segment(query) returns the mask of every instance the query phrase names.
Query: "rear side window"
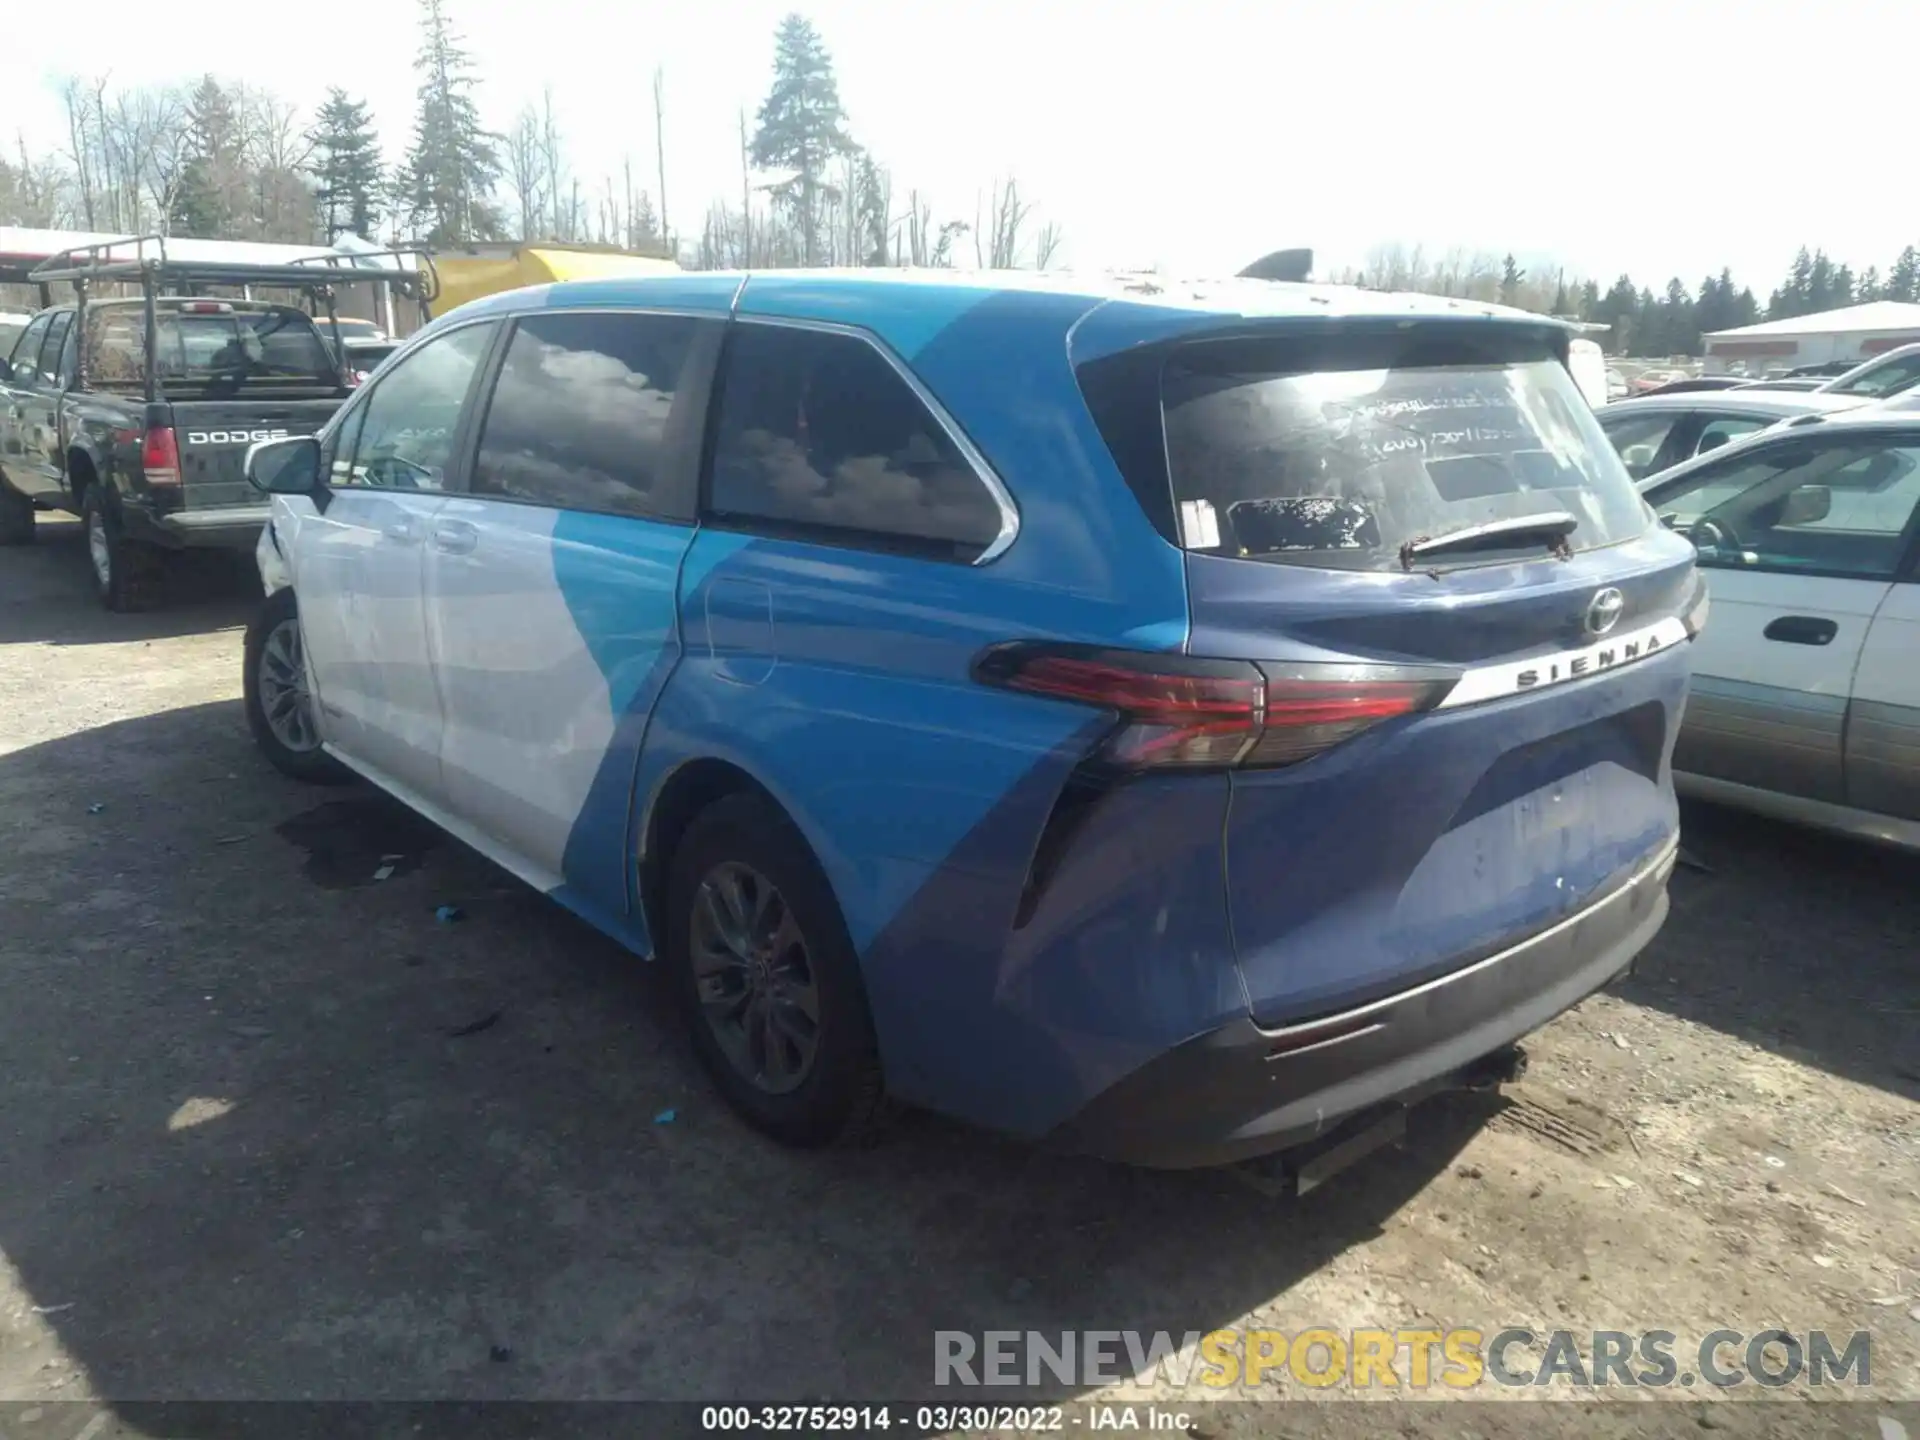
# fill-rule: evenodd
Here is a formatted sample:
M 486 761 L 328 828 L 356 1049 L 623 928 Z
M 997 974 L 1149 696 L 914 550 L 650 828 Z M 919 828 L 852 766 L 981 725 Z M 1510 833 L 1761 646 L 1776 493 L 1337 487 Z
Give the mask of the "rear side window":
M 1650 523 L 1633 485 L 1563 364 L 1542 342 L 1516 354 L 1512 335 L 1425 337 L 1415 331 L 1356 338 L 1336 346 L 1308 340 L 1199 342 L 1172 351 L 1162 381 L 1167 452 L 1182 541 L 1188 549 L 1254 560 L 1357 570 L 1398 570 L 1402 545 L 1479 525 L 1564 512 L 1576 521 L 1567 543 L 1585 551 L 1635 537 Z M 1538 539 L 1455 554 L 1454 561 L 1539 554 Z
M 1661 467 L 1657 462 L 1670 435 L 1681 417 L 1678 412 L 1602 417 L 1602 430 L 1618 453 L 1629 475 L 1636 480 L 1655 474 Z
M 983 480 L 915 391 L 872 344 L 858 336 L 740 321 L 728 342 L 708 508 L 721 520 L 832 541 L 971 562 L 998 538 L 1002 523 L 1001 510 Z
M 487 412 L 470 486 L 473 494 L 508 498 L 552 507 L 682 519 L 691 519 L 704 411 L 704 382 L 723 323 L 685 317 L 583 312 L 525 317 L 517 325 Z

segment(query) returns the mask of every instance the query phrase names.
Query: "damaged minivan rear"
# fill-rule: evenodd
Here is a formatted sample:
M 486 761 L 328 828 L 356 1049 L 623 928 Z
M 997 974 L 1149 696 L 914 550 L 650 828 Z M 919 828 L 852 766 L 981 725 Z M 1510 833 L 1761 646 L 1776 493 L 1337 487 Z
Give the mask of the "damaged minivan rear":
M 1638 497 L 1567 369 L 1567 337 L 1554 327 L 1502 316 L 1437 316 L 1206 325 L 1082 361 L 1079 383 L 1135 499 L 1182 559 L 1189 617 L 1180 654 L 1077 655 L 1039 648 L 997 659 L 999 684 L 1112 708 L 1122 719 L 1073 781 L 1142 827 L 1156 824 L 1142 787 L 1171 813 L 1197 808 L 1182 786 L 1210 795 L 1197 826 L 1217 823 L 1218 879 L 1241 1010 L 1174 1045 L 1096 1094 L 1056 1135 L 1074 1147 L 1162 1166 L 1213 1163 L 1285 1148 L 1458 1078 L 1619 974 L 1662 925 L 1679 826 L 1669 763 L 1689 683 L 1689 644 L 1707 614 L 1690 544 L 1660 526 Z

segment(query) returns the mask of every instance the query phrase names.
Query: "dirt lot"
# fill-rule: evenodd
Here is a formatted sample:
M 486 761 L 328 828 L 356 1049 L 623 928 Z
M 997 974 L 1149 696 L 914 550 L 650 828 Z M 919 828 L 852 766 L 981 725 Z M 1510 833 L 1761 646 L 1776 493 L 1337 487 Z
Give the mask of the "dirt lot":
M 1439 1105 L 1403 1150 L 1378 1155 L 1303 1201 L 1276 1202 L 1225 1173 L 1150 1174 L 1039 1154 L 924 1117 L 907 1117 L 884 1147 L 854 1154 L 785 1154 L 743 1129 L 710 1097 L 647 969 L 496 869 L 361 790 L 311 792 L 280 779 L 252 754 L 238 703 L 240 632 L 253 597 L 246 575 L 208 576 L 184 606 L 154 617 L 108 617 L 86 596 L 75 529 L 43 524 L 40 546 L 0 562 L 0 1399 L 925 1397 L 932 1381 L 933 1331 L 1464 1326 L 1642 1330 L 1871 1330 L 1875 1395 L 1920 1398 L 1920 862 L 1712 811 L 1688 814 L 1688 850 L 1708 866 L 1676 876 L 1672 920 L 1635 975 L 1534 1037 L 1532 1071 L 1505 1099 Z M 1291 1409 L 1212 1411 L 1195 1433 L 1371 1433 L 1358 1406 L 1322 1406 L 1310 1422 Z M 1664 1417 L 1746 1428 L 1760 1411 L 1809 1434 L 1805 1407 L 1662 1406 Z M 1532 1434 L 1541 1425 L 1508 1406 L 1483 1406 L 1462 1434 Z M 1581 1429 L 1653 1412 L 1616 1389 Z M 1865 1410 L 1834 1433 L 1879 1434 Z M 1275 1397 L 1311 1393 L 1270 1376 Z

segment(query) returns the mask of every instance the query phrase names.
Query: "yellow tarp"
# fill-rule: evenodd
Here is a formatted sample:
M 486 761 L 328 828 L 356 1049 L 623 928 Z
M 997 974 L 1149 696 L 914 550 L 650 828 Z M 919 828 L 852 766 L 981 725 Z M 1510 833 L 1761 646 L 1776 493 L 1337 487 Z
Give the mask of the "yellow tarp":
M 573 280 L 608 279 L 676 272 L 680 268 L 672 261 L 624 254 L 526 246 L 508 257 L 434 256 L 434 262 L 440 278 L 440 296 L 433 309 L 438 316 L 472 300 L 521 287 Z

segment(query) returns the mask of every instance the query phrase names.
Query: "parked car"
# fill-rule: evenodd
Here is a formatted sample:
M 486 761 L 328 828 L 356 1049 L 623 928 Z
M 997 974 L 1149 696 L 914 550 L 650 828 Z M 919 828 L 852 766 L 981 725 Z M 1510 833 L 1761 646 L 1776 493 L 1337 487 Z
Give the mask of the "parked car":
M 358 772 L 668 971 L 702 1062 L 739 1112 L 783 1141 L 823 1144 L 866 1126 L 884 1094 L 1021 1136 L 1155 1166 L 1208 1164 L 1377 1127 L 1615 976 L 1661 925 L 1678 824 L 1667 769 L 1701 597 L 1690 545 L 1653 522 L 1568 374 L 1565 330 L 1518 312 L 1448 300 L 1245 280 L 1205 286 L 836 273 L 666 276 L 507 294 L 468 304 L 413 338 L 318 435 L 257 446 L 249 473 L 275 500 L 258 552 L 268 597 L 247 636 L 244 706 L 266 758 L 302 779 Z
M 1632 398 L 1606 406 L 1597 414 L 1601 427 L 1635 481 L 1653 476 L 1679 463 L 1785 420 L 1851 408 L 1855 402 L 1838 397 L 1758 390 L 1737 389 Z
M 1856 368 L 1856 362 L 1848 361 L 1828 361 L 1793 367 L 1785 371 L 1784 378 L 1807 378 L 1822 379 L 1836 377 Z
M 1820 386 L 1822 392 L 1865 400 L 1885 399 L 1920 386 L 1920 342 L 1894 349 L 1849 370 Z
M 1872 405 L 1763 433 L 1657 477 L 1642 490 L 1665 524 L 1695 541 L 1712 596 L 1712 622 L 1695 647 L 1694 685 L 1674 762 L 1681 791 L 1788 819 L 1911 847 L 1920 845 L 1920 510 L 1920 411 Z
M 1625 398 L 1629 395 L 1630 389 L 1627 379 L 1617 368 L 1609 366 L 1606 372 L 1606 393 L 1609 401 Z
M 77 299 L 39 312 L 0 361 L 0 544 L 32 543 L 38 510 L 67 510 L 82 517 L 95 589 L 108 609 L 150 609 L 163 601 L 168 554 L 197 547 L 253 549 L 269 508 L 246 482 L 243 461 L 251 443 L 317 430 L 350 391 L 342 369 L 308 312 L 290 305 L 210 297 L 205 288 L 268 285 L 313 293 L 351 283 L 410 284 L 402 271 L 348 272 L 291 266 L 169 262 L 162 241 L 151 238 L 82 245 L 37 265 L 29 277 L 42 286 L 73 283 Z M 135 298 L 88 299 L 108 282 L 139 286 Z
M 400 348 L 402 341 L 383 338 L 350 338 L 343 341 L 344 357 L 349 376 L 354 384 L 364 383 L 382 363 Z
M 1744 376 L 1696 376 L 1667 381 L 1639 393 L 1644 396 L 1712 391 L 1736 388 L 1749 383 Z
M 149 609 L 161 602 L 164 556 L 189 547 L 253 548 L 267 509 L 246 485 L 242 462 L 253 441 L 317 429 L 348 392 L 310 317 L 295 307 L 251 302 L 169 298 L 156 304 L 157 363 L 150 363 L 143 301 L 113 300 L 57 307 L 41 312 L 20 336 L 0 376 L 0 543 L 31 543 L 38 509 L 62 509 L 83 516 L 95 586 L 103 603 L 115 610 Z
M 1818 377 L 1785 377 L 1746 382 L 1736 388 L 1744 390 L 1767 390 L 1781 392 L 1809 392 L 1824 389 L 1824 382 Z

